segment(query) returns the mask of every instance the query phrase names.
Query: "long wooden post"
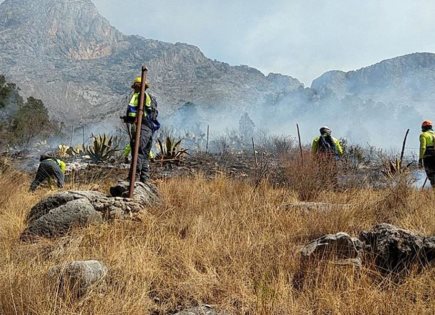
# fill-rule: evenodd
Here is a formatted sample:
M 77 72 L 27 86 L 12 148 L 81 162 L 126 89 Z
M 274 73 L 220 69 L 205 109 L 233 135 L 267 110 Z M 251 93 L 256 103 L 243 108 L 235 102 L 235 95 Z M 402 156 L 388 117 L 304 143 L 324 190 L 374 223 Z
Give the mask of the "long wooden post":
M 207 130 L 206 145 L 206 154 L 208 154 L 209 140 L 209 125 L 207 125 Z
M 401 168 L 404 155 L 405 148 L 408 134 L 409 134 L 410 129 L 407 129 L 403 142 L 402 147 L 400 159 L 400 168 Z
M 257 154 L 255 148 L 255 144 L 253 136 L 251 139 L 252 139 L 252 144 L 253 152 L 254 156 L 255 166 L 258 167 L 258 163 Z
M 303 155 L 303 153 L 301 139 L 299 126 L 300 125 L 296 124 L 297 128 L 298 138 L 299 143 L 299 147 L 301 159 L 302 166 L 304 164 Z
M 144 66 L 142 66 L 141 79 L 141 88 L 140 95 L 139 106 L 136 118 L 136 130 L 135 139 L 132 158 L 130 169 L 130 181 L 129 194 L 129 198 L 132 198 L 134 193 L 134 189 L 136 177 L 136 173 L 138 154 L 140 143 L 142 122 L 144 110 L 145 91 L 145 87 L 148 69 Z

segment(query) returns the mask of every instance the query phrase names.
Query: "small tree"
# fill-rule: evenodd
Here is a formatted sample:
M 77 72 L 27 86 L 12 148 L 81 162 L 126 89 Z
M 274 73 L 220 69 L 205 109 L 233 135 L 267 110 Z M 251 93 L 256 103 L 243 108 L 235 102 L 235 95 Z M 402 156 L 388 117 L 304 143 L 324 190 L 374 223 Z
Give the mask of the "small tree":
M 28 144 L 32 138 L 46 138 L 51 134 L 57 131 L 56 125 L 50 121 L 48 112 L 41 100 L 29 97 L 24 105 L 20 106 L 17 112 L 12 117 L 11 131 L 14 137 L 13 142 L 20 144 Z

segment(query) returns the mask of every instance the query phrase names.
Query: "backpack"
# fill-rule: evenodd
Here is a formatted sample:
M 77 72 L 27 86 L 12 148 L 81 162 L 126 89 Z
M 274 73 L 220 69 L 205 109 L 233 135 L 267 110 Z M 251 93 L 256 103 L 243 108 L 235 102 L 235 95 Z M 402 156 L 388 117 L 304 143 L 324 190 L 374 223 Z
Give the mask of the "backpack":
M 337 151 L 336 146 L 331 136 L 329 135 L 325 135 L 327 136 L 320 136 L 319 138 L 318 149 L 317 153 L 322 154 L 326 154 L 334 156 L 337 156 Z
M 151 99 L 151 104 L 149 108 L 146 108 L 146 112 L 147 116 L 146 117 L 147 123 L 150 128 L 154 132 L 160 129 L 160 124 L 157 119 L 158 117 L 157 102 L 154 96 L 153 96 L 149 94 Z

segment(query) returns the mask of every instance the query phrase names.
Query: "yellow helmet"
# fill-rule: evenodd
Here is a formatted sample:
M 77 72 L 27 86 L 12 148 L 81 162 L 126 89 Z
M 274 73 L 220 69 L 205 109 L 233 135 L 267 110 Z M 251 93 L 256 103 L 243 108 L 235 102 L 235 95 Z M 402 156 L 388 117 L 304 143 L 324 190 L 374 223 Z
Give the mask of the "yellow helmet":
M 142 80 L 141 76 L 139 76 L 135 78 L 133 82 L 133 85 L 140 84 L 142 83 Z M 146 89 L 149 88 L 149 83 L 147 82 L 146 81 L 145 86 Z

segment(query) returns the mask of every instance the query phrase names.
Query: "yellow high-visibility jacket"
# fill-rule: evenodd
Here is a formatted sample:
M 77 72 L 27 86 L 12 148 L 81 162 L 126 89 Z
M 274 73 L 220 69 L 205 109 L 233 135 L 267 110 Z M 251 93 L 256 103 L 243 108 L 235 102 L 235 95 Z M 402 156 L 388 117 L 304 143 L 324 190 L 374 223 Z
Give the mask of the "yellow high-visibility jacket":
M 316 155 L 318 150 L 319 145 L 319 141 L 321 136 L 318 136 L 313 139 L 311 150 L 312 155 Z M 341 145 L 339 140 L 333 137 L 331 137 L 335 145 L 337 152 L 338 156 L 340 156 L 340 158 L 343 154 L 343 149 Z
M 419 138 L 420 140 L 420 146 L 419 159 L 423 159 L 425 156 L 425 155 L 427 148 L 432 148 L 433 150 L 435 143 L 435 133 L 433 130 L 429 130 L 421 133 Z
M 138 109 L 140 97 L 140 93 L 134 93 L 129 103 L 127 111 L 127 116 L 136 118 Z M 151 96 L 147 93 L 145 91 L 144 111 L 144 116 L 145 118 L 147 114 L 145 108 L 146 107 L 150 108 L 151 106 L 151 101 L 152 103 Z

